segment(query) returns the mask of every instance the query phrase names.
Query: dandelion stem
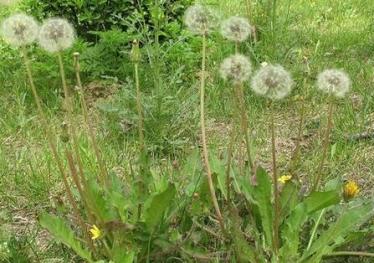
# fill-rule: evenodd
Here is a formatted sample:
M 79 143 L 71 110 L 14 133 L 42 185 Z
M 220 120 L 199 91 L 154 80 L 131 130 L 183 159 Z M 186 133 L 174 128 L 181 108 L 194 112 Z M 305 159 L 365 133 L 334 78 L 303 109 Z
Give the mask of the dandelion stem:
M 107 182 L 108 175 L 106 167 L 102 157 L 101 152 L 98 146 L 95 133 L 93 128 L 91 124 L 90 123 L 88 113 L 88 108 L 87 106 L 84 92 L 80 75 L 80 70 L 79 53 L 75 53 L 74 56 L 74 60 L 77 84 L 79 89 L 80 99 L 81 106 L 84 117 L 85 122 L 91 141 L 98 163 L 101 175 L 101 181 L 103 182 Z
M 291 160 L 290 168 L 290 173 L 293 174 L 294 170 L 295 169 L 297 165 L 299 160 L 300 148 L 301 143 L 303 134 L 303 130 L 305 118 L 305 101 L 306 100 L 302 99 L 300 111 L 300 115 L 298 128 L 298 132 L 296 144 L 295 149 L 292 155 Z M 300 181 L 300 178 L 298 178 L 298 181 Z
M 321 179 L 323 166 L 326 160 L 328 148 L 330 143 L 330 134 L 332 129 L 333 123 L 333 119 L 334 105 L 333 100 L 330 96 L 328 114 L 328 120 L 327 127 L 325 132 L 325 136 L 323 146 L 323 151 L 319 167 L 318 168 L 312 191 L 314 191 L 318 190 L 319 184 Z
M 324 257 L 328 257 L 343 256 L 357 256 L 370 257 L 374 257 L 374 253 L 367 252 L 353 251 L 336 251 L 338 252 L 333 252 L 326 255 L 324 255 Z
M 203 157 L 205 169 L 206 170 L 208 183 L 211 197 L 216 214 L 218 220 L 222 231 L 224 234 L 226 233 L 223 218 L 220 210 L 215 191 L 210 164 L 209 163 L 209 157 L 206 138 L 205 115 L 205 93 L 206 71 L 206 35 L 203 35 L 202 40 L 202 64 L 200 93 L 200 111 L 201 133 L 202 139 Z
M 280 211 L 279 202 L 278 181 L 277 175 L 276 154 L 275 132 L 274 116 L 274 112 L 273 105 L 271 105 L 271 130 L 272 152 L 272 159 L 273 181 L 274 203 L 273 208 L 274 212 L 273 229 L 274 229 L 273 236 L 273 243 L 274 251 L 277 255 L 278 254 L 279 244 L 279 219 Z
M 58 52 L 57 54 L 60 72 L 65 98 L 64 101 L 65 110 L 67 111 L 67 121 L 69 129 L 68 129 L 73 140 L 73 147 L 76 159 L 78 165 L 78 169 L 80 177 L 80 181 L 87 187 L 86 180 L 84 174 L 82 161 L 80 157 L 79 144 L 76 131 L 75 124 L 73 116 L 73 105 L 71 96 L 67 86 L 65 70 L 64 67 L 61 52 Z M 82 198 L 84 198 L 83 195 Z
M 226 179 L 227 197 L 227 201 L 229 205 L 231 205 L 230 200 L 231 202 L 231 175 L 230 177 L 231 165 L 232 161 L 233 149 L 235 141 L 236 136 L 235 123 L 233 123 L 232 131 L 231 132 L 230 141 L 228 147 L 228 153 L 227 151 L 228 156 L 226 170 Z
M 254 166 L 253 160 L 252 158 L 251 149 L 248 126 L 249 120 L 248 122 L 248 117 L 246 113 L 246 110 L 244 98 L 244 93 L 242 84 L 238 84 L 235 89 L 236 91 L 236 95 L 238 102 L 240 114 L 241 122 L 240 120 L 242 132 L 244 135 L 245 140 L 246 144 L 246 148 L 248 160 L 250 166 L 251 172 L 253 172 Z
M 145 146 L 143 128 L 144 130 L 143 113 L 142 103 L 140 87 L 139 74 L 139 67 L 138 62 L 134 62 L 134 69 L 135 75 L 136 89 L 137 97 L 136 98 L 138 115 L 138 130 L 139 134 L 140 152 L 142 152 L 142 154 L 145 150 Z
M 310 248 L 312 244 L 318 228 L 320 222 L 324 214 L 325 210 L 326 209 L 322 209 L 318 218 L 312 231 L 312 233 L 307 246 L 306 250 L 307 252 Z
M 62 162 L 58 154 L 56 143 L 52 135 L 52 134 L 56 134 L 50 130 L 48 124 L 47 119 L 42 108 L 41 100 L 36 89 L 31 69 L 30 61 L 29 61 L 26 49 L 22 47 L 22 51 L 27 74 L 32 91 L 37 107 L 38 112 L 41 119 L 41 122 L 46 135 L 47 140 L 53 156 L 56 162 L 59 171 L 61 175 L 62 179 L 67 195 L 69 201 L 73 208 L 73 211 L 78 222 L 84 232 L 84 235 L 89 246 L 94 250 L 94 248 L 91 240 L 89 237 L 88 230 L 85 225 L 84 221 L 79 212 L 79 210 L 69 185 L 66 172 Z

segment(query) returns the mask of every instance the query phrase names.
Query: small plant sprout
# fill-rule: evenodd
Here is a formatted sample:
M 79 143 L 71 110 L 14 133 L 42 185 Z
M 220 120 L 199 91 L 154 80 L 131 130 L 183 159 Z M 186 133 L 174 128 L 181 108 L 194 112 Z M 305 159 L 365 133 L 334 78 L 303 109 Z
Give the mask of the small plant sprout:
M 52 18 L 45 21 L 41 27 L 39 35 L 39 43 L 42 48 L 49 52 L 53 53 L 60 52 L 72 46 L 74 42 L 75 38 L 75 32 L 73 27 L 67 20 L 60 18 Z
M 329 69 L 324 71 L 318 75 L 317 86 L 320 90 L 330 95 L 332 95 L 336 97 L 344 97 L 346 93 L 350 90 L 351 85 L 351 81 L 349 77 L 344 71 L 336 69 Z
M 236 85 L 241 84 L 249 80 L 250 77 L 252 72 L 252 66 L 250 61 L 246 56 L 239 54 L 235 54 L 225 59 L 222 63 L 220 69 L 220 73 L 222 77 L 225 81 L 229 81 Z
M 188 8 L 185 13 L 185 23 L 189 30 L 194 33 L 202 36 L 202 51 L 201 49 L 202 57 L 201 63 L 200 86 L 200 115 L 201 137 L 202 144 L 203 158 L 202 156 L 204 166 L 207 177 L 211 198 L 215 211 L 218 220 L 223 233 L 226 234 L 226 232 L 223 218 L 218 202 L 213 181 L 211 168 L 209 161 L 209 154 L 207 144 L 205 120 L 205 96 L 206 74 L 206 51 L 207 45 L 206 40 L 207 36 L 212 29 L 215 24 L 215 18 L 214 14 L 211 10 L 204 6 L 200 5 L 195 5 Z
M 344 97 L 346 93 L 350 90 L 351 85 L 351 81 L 348 75 L 344 71 L 335 69 L 329 69 L 324 71 L 318 75 L 317 84 L 317 88 L 322 91 L 329 95 L 328 104 L 328 115 L 326 131 L 325 131 L 323 144 L 322 147 L 323 150 L 321 160 L 319 165 L 314 179 L 313 190 L 318 190 L 319 184 L 322 176 L 322 172 L 327 156 L 328 150 L 330 143 L 330 136 L 333 125 L 334 102 L 333 98 L 335 97 L 340 98 Z
M 253 78 L 251 83 L 251 87 L 255 93 L 269 98 L 272 100 L 279 100 L 285 98 L 292 91 L 293 81 L 290 74 L 280 65 L 267 64 L 256 72 Z
M 217 17 L 215 13 L 209 8 L 205 6 L 198 4 L 197 4 L 188 8 L 185 13 L 184 20 L 185 23 L 187 27 L 192 33 L 200 35 L 206 35 L 210 33 L 215 27 L 217 23 Z
M 38 24 L 34 18 L 23 13 L 19 13 L 11 16 L 4 20 L 2 24 L 1 29 L 2 36 L 7 43 L 15 47 L 23 47 L 33 43 L 36 39 L 38 35 L 39 28 Z
M 223 37 L 229 40 L 237 43 L 245 41 L 249 37 L 251 33 L 252 27 L 246 18 L 235 16 L 233 16 L 222 22 L 221 29 L 221 33 Z

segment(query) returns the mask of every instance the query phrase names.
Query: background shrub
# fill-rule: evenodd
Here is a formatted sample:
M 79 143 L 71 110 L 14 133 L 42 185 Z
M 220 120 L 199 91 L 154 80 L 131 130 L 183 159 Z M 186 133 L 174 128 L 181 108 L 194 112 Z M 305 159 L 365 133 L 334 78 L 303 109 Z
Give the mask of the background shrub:
M 174 37 L 181 29 L 181 25 L 180 21 L 186 8 L 191 4 L 192 0 L 159 0 L 155 1 L 145 0 L 113 0 L 109 1 L 103 0 L 57 0 L 53 1 L 47 0 L 28 0 L 25 5 L 30 13 L 37 17 L 42 18 L 57 16 L 66 18 L 73 24 L 77 31 L 78 35 L 89 41 L 96 41 L 96 35 L 92 35 L 91 32 L 100 31 L 107 31 L 116 28 L 134 35 L 141 33 L 143 37 L 152 35 L 151 31 L 160 31 L 160 38 L 167 38 Z

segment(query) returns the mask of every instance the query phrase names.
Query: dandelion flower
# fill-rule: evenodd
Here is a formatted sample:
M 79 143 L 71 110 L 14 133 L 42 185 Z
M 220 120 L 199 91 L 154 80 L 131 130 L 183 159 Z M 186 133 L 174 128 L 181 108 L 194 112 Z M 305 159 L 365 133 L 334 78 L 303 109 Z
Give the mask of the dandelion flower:
M 95 240 L 101 237 L 102 235 L 102 233 L 100 229 L 95 225 L 94 224 L 90 230 L 89 230 L 92 236 L 92 238 L 91 236 L 92 240 Z
M 1 30 L 2 36 L 6 42 L 13 46 L 17 47 L 24 46 L 30 44 L 35 41 L 37 37 L 39 28 L 38 24 L 34 18 L 23 13 L 19 13 L 11 16 L 4 20 L 2 24 Z
M 227 39 L 231 41 L 238 42 L 242 42 L 244 41 L 250 36 L 251 32 L 251 26 L 247 19 L 243 18 L 244 17 L 233 16 L 223 22 L 221 26 L 221 34 Z
M 201 35 L 205 35 L 209 33 L 215 26 L 217 22 L 217 18 L 214 12 L 210 9 L 209 8 L 202 5 L 197 4 L 188 8 L 185 13 L 184 20 L 185 23 L 189 30 L 193 33 Z
M 73 28 L 71 24 L 67 20 L 59 18 L 52 18 L 45 21 L 40 30 L 39 37 L 39 42 L 40 46 L 49 52 L 53 53 L 58 52 L 71 47 L 75 39 L 75 33 Z
M 349 77 L 344 71 L 336 69 L 328 69 L 319 74 L 318 78 L 317 83 L 318 88 L 324 92 L 337 97 L 344 97 L 344 96 L 350 89 L 351 85 L 351 81 Z
M 18 0 L 0 0 L 0 5 L 11 6 L 16 4 L 20 1 Z
M 348 181 L 344 186 L 343 191 L 343 196 L 345 200 L 348 200 L 354 198 L 359 192 L 360 191 L 358 186 L 356 182 L 352 181 Z
M 288 181 L 292 179 L 292 176 L 290 175 L 285 175 L 281 176 L 279 179 L 278 177 L 278 181 L 284 184 Z
M 227 81 L 231 81 L 235 84 L 239 84 L 244 82 L 248 80 L 252 72 L 252 68 L 251 64 L 249 60 L 246 56 L 238 54 L 229 57 L 224 60 L 221 65 L 220 70 L 221 75 L 223 79 Z
M 287 96 L 291 92 L 293 84 L 293 81 L 290 74 L 280 65 L 275 65 L 267 64 L 267 65 L 258 70 L 255 74 L 252 80 L 251 86 L 255 93 L 260 95 L 265 96 L 273 100 L 278 100 L 283 98 Z

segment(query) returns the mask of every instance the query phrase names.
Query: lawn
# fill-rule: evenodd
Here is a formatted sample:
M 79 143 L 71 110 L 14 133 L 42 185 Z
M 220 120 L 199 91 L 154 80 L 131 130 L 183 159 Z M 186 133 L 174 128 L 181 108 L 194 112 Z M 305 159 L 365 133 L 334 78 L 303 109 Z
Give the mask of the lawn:
M 303 110 L 304 118 L 301 132 L 300 157 L 293 170 L 303 185 L 302 193 L 310 190 L 309 182 L 317 171 L 323 149 L 324 135 L 328 113 L 327 97 L 316 88 L 317 74 L 327 68 L 343 68 L 352 79 L 352 89 L 345 97 L 336 101 L 333 126 L 322 179 L 324 183 L 338 177 L 341 182 L 356 181 L 360 189 L 359 198 L 373 199 L 374 188 L 374 0 L 286 0 L 278 1 L 274 23 L 266 1 L 235 0 L 229 1 L 207 0 L 202 2 L 216 8 L 224 18 L 234 15 L 249 16 L 254 29 L 250 40 L 243 43 L 238 50 L 250 58 L 255 69 L 266 63 L 282 64 L 292 75 L 296 86 L 289 97 L 273 105 L 253 93 L 248 84 L 243 85 L 251 138 L 251 149 L 256 164 L 270 172 L 272 168 L 272 145 L 269 124 L 273 111 L 277 138 L 275 142 L 279 175 L 289 175 L 290 159 L 298 142 L 300 115 Z M 70 222 L 75 217 L 69 211 L 63 185 L 42 128 L 19 51 L 0 41 L 0 195 L 0 245 L 5 243 L 10 251 L 0 248 L 0 262 L 82 262 L 70 249 L 55 241 L 48 231 L 39 224 L 38 219 L 45 212 L 60 215 Z M 190 34 L 183 27 L 181 36 L 158 43 L 151 39 L 141 47 L 142 61 L 139 65 L 140 87 L 143 92 L 144 130 L 151 177 L 157 182 L 155 188 L 167 185 L 167 179 L 179 186 L 189 188 L 190 174 L 184 170 L 198 154 L 201 142 L 199 128 L 199 71 L 201 38 Z M 95 44 L 89 43 L 80 36 L 72 48 L 64 52 L 63 59 L 66 65 L 69 87 L 76 87 L 72 55 L 76 50 L 81 53 L 83 86 L 87 96 L 90 120 L 109 173 L 123 181 L 128 190 L 133 188 L 133 169 L 137 169 L 137 157 L 139 150 L 137 127 L 138 120 L 134 76 L 129 56 L 131 45 L 122 45 L 120 41 L 132 43 L 131 37 L 112 30 L 111 34 L 95 36 L 99 41 Z M 220 78 L 218 69 L 222 60 L 234 52 L 235 47 L 216 32 L 207 39 L 206 118 L 208 144 L 212 156 L 218 160 L 225 158 L 236 113 L 231 87 Z M 50 125 L 57 133 L 59 155 L 64 156 L 65 126 L 62 91 L 56 58 L 32 45 L 29 51 L 38 87 Z M 85 132 L 84 117 L 76 97 L 74 118 L 82 161 L 88 175 L 97 174 L 96 158 Z M 203 239 L 207 249 L 198 252 L 185 249 L 183 258 L 147 262 L 208 262 L 204 255 L 216 258 L 209 262 L 220 262 L 218 253 L 209 253 L 214 246 L 218 251 L 225 247 L 217 241 L 211 245 L 199 232 L 190 234 L 196 245 Z M 368 239 L 343 248 L 374 253 L 373 235 L 372 231 Z M 240 141 L 234 151 L 238 167 L 247 167 L 244 158 L 245 142 Z M 330 257 L 323 262 L 372 262 L 362 257 Z M 0 9 L 0 20 L 19 9 L 27 10 L 27 2 L 18 7 Z M 73 188 L 73 196 L 79 198 L 79 192 Z M 214 170 L 221 166 L 218 161 L 214 161 Z M 208 224 L 215 232 L 220 230 Z M 238 200 L 237 205 L 246 206 Z

